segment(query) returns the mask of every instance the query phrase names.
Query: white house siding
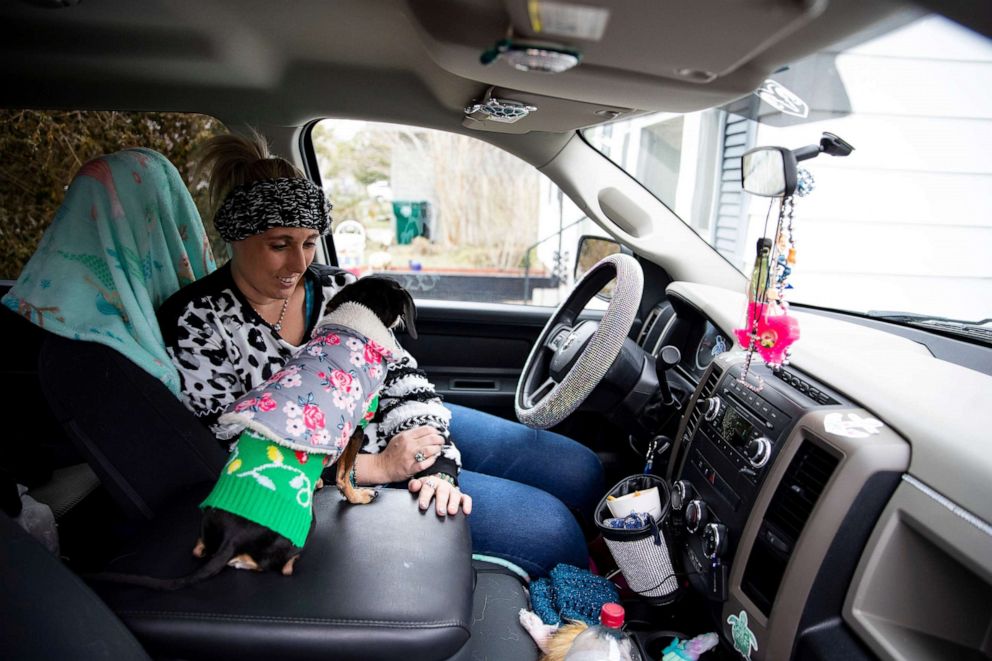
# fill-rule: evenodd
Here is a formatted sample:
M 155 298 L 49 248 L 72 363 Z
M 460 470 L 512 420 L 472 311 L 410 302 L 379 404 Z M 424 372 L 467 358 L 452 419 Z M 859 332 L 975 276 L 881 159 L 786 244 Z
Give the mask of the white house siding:
M 799 260 L 793 275 L 791 299 L 831 307 L 861 310 L 907 310 L 967 319 L 992 316 L 992 44 L 943 20 L 932 17 L 838 56 L 836 65 L 857 115 L 785 128 L 759 127 L 756 145 L 775 144 L 794 148 L 817 141 L 822 130 L 836 133 L 857 149 L 847 158 L 819 157 L 801 164 L 814 174 L 817 189 L 807 198 L 797 199 L 795 227 Z M 762 230 L 767 202 L 751 197 L 747 245 L 752 246 Z

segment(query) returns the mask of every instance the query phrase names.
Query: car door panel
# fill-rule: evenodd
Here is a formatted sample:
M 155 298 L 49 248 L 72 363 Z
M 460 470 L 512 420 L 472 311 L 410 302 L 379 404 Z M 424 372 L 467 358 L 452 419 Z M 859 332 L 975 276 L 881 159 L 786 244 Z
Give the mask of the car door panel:
M 513 398 L 517 382 L 530 351 L 551 314 L 552 308 L 491 304 L 473 304 L 424 300 L 417 302 L 417 340 L 408 336 L 403 339 L 404 346 L 413 354 L 445 401 L 478 408 L 513 418 Z

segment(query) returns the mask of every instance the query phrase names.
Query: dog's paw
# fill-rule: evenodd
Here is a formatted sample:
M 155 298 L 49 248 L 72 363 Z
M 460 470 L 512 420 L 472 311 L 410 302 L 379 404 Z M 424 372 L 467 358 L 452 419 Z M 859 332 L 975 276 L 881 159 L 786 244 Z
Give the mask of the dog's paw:
M 353 504 L 368 504 L 374 500 L 378 495 L 378 491 L 372 489 L 362 488 L 360 489 L 355 489 L 352 496 L 347 499 Z

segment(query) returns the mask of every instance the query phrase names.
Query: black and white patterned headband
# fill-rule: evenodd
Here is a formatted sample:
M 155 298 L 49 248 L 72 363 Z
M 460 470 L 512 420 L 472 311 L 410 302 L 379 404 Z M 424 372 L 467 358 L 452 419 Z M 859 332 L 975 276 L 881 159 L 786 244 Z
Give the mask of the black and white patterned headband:
M 314 229 L 323 235 L 329 230 L 331 220 L 330 216 L 331 206 L 320 187 L 305 178 L 280 178 L 252 182 L 232 189 L 215 215 L 214 223 L 222 239 L 228 242 L 238 241 L 261 233 L 273 227 L 286 227 Z

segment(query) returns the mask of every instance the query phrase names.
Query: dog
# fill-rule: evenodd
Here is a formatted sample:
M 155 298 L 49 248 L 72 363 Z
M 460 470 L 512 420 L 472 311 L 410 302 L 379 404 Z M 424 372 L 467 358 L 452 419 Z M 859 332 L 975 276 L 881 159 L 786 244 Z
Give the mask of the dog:
M 313 492 L 323 484 L 319 474 L 340 450 L 335 475 L 336 486 L 348 503 L 368 504 L 378 492 L 352 484 L 350 475 L 364 440 L 364 423 L 371 419 L 385 375 L 385 360 L 401 353 L 390 330 L 401 326 L 416 340 L 416 310 L 411 294 L 393 279 L 370 275 L 346 286 L 328 301 L 311 340 L 264 384 L 241 397 L 217 420 L 232 436 L 241 433 L 214 488 L 204 502 L 200 536 L 193 549 L 193 556 L 209 559 L 201 568 L 184 577 L 168 579 L 109 573 L 93 575 L 89 578 L 174 591 L 210 578 L 229 566 L 257 571 L 277 571 L 290 576 L 315 523 L 312 505 Z M 284 501 L 257 504 L 252 488 L 262 497 L 270 497 L 267 491 L 279 491 L 272 477 L 288 472 L 294 475 L 284 492 L 295 490 L 295 499 L 308 516 L 308 524 L 292 505 L 283 518 Z M 330 359 L 331 349 L 342 349 L 350 354 L 350 364 L 343 365 Z M 336 437 L 327 432 L 328 410 L 341 413 L 335 425 Z M 324 392 L 306 385 L 316 381 Z

